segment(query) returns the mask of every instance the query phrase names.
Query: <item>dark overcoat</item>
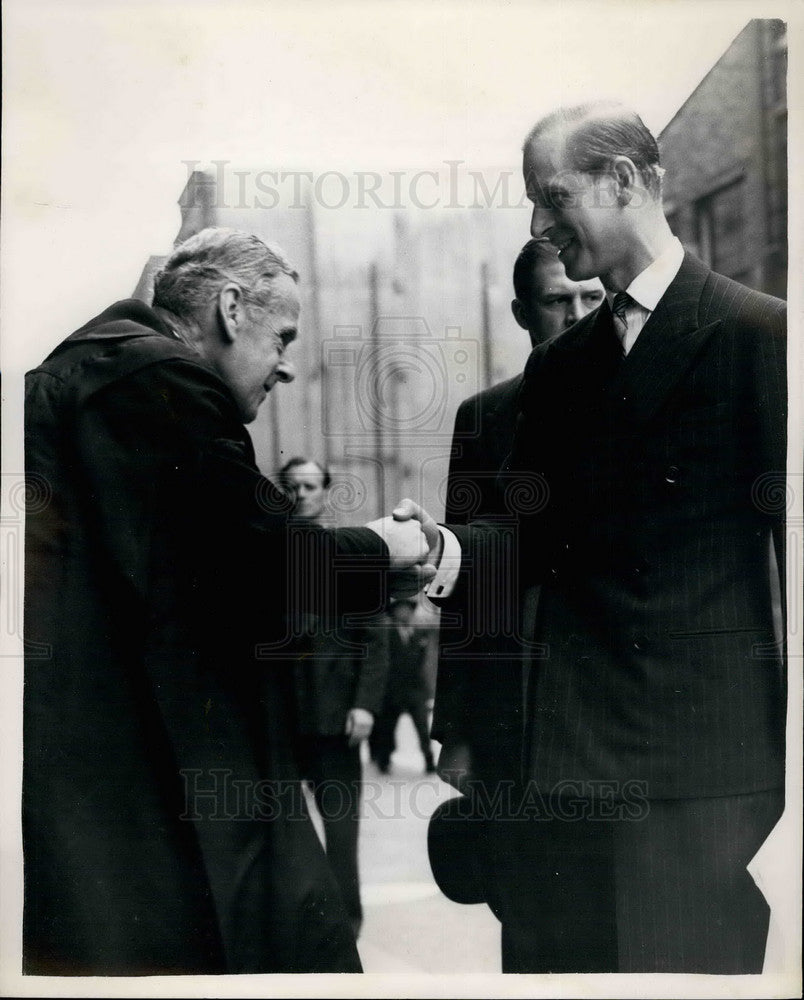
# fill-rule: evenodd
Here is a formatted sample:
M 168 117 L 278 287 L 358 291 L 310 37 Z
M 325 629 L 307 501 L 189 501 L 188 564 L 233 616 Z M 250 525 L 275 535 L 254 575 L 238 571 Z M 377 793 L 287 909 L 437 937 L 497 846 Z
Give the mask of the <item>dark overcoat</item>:
M 359 971 L 359 963 L 338 892 L 300 798 L 287 745 L 289 613 L 377 612 L 384 604 L 385 544 L 369 529 L 328 530 L 288 524 L 287 501 L 257 470 L 251 443 L 228 389 L 200 357 L 175 338 L 149 308 L 133 300 L 116 304 L 63 342 L 26 380 L 26 472 L 31 492 L 45 499 L 28 513 L 26 560 L 23 832 L 25 865 L 24 966 L 27 973 L 98 974 Z
M 305 632 L 299 643 L 294 672 L 298 732 L 303 735 L 343 736 L 348 715 L 352 708 L 361 708 L 376 716 L 382 705 L 389 669 L 387 628 L 383 620 L 360 626 L 328 628 L 315 618 L 308 616 L 301 621 Z

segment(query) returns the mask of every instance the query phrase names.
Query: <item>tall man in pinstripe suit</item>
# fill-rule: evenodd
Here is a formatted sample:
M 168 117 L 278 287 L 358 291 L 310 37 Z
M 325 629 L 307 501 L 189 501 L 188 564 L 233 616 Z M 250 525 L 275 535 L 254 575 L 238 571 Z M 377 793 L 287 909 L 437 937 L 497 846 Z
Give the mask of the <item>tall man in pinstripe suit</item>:
M 783 807 L 785 690 L 783 658 L 773 631 L 772 576 L 782 564 L 783 513 L 763 502 L 763 486 L 786 469 L 785 304 L 716 274 L 681 248 L 663 217 L 658 148 L 637 114 L 621 106 L 596 104 L 559 110 L 536 124 L 524 143 L 524 174 L 533 210 L 531 235 L 552 242 L 573 281 L 600 276 L 608 300 L 564 334 L 534 349 L 526 368 L 517 431 L 506 473 L 541 477 L 544 502 L 519 518 L 517 544 L 500 545 L 500 525 L 488 522 L 439 529 L 419 511 L 432 546 L 444 548 L 429 594 L 489 627 L 502 614 L 500 580 L 542 584 L 535 639 L 542 647 L 529 672 L 523 757 L 528 797 L 519 810 L 544 821 L 519 823 L 520 845 L 510 853 L 510 885 L 531 884 L 532 895 L 517 894 L 515 922 L 531 933 L 504 943 L 504 967 L 512 971 L 591 971 L 757 973 L 762 970 L 769 911 L 745 868 L 777 821 Z M 589 893 L 586 873 L 595 869 L 595 893 Z M 546 821 L 554 828 L 552 838 L 539 838 Z

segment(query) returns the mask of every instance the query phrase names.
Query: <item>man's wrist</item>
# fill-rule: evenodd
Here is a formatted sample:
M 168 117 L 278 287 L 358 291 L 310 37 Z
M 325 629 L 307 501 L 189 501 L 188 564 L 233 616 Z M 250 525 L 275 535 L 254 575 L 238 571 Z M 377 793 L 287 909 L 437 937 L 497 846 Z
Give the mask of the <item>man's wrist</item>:
M 462 555 L 459 541 L 450 529 L 442 525 L 438 525 L 440 537 L 440 551 L 436 575 L 424 589 L 425 594 L 430 598 L 441 599 L 449 597 L 453 590 L 460 570 Z

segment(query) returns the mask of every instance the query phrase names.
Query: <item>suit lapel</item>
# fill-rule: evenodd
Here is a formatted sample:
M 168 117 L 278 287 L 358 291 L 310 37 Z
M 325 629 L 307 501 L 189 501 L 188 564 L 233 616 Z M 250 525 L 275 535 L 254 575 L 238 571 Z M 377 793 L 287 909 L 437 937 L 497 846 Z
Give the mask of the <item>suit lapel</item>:
M 654 415 L 677 383 L 694 362 L 698 354 L 720 321 L 698 326 L 699 305 L 709 270 L 692 255 L 685 254 L 681 268 L 642 330 L 633 347 L 619 368 L 610 386 L 611 397 L 624 402 L 626 411 L 638 422 L 646 422 Z
M 547 446 L 544 439 L 560 439 L 565 450 L 574 436 L 579 440 L 588 435 L 589 428 L 614 414 L 640 427 L 654 416 L 678 382 L 691 367 L 720 320 L 699 327 L 698 318 L 703 291 L 711 271 L 696 258 L 686 253 L 682 266 L 645 325 L 626 359 L 615 360 L 611 345 L 616 339 L 607 302 L 564 334 L 533 352 L 526 368 L 524 385 L 520 399 L 523 416 L 511 459 L 511 468 L 527 468 Z M 535 434 L 537 428 L 560 428 L 560 435 Z
M 588 398 L 588 393 L 603 386 L 612 376 L 618 365 L 617 339 L 613 327 L 610 309 L 605 301 L 600 308 L 583 319 L 567 332 L 549 345 L 538 374 L 538 386 L 533 384 L 525 371 L 525 393 L 537 393 L 548 400 L 551 409 L 559 400 L 569 404 L 571 409 Z

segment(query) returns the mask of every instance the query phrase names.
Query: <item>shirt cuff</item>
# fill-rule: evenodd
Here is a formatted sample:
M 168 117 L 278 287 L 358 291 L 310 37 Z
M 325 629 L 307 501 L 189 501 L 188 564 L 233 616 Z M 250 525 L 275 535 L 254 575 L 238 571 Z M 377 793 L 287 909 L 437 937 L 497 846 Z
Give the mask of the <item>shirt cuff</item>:
M 448 598 L 454 589 L 461 566 L 462 556 L 460 543 L 454 533 L 442 525 L 437 525 L 443 540 L 443 549 L 435 577 L 424 588 L 424 594 L 430 598 Z

